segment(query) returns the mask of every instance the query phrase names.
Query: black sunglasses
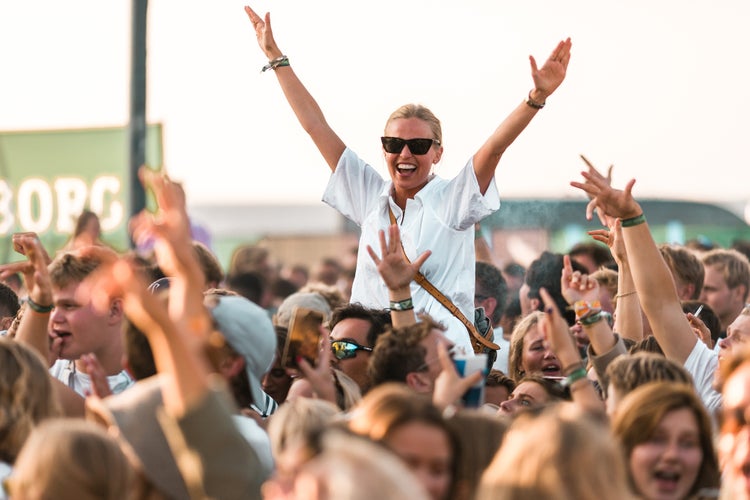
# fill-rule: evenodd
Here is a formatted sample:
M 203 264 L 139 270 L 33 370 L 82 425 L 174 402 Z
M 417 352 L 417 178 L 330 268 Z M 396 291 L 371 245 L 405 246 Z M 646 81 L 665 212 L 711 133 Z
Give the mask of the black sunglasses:
M 408 146 L 411 153 L 415 155 L 425 155 L 433 144 L 440 145 L 440 141 L 433 139 L 423 138 L 409 139 L 405 139 L 394 137 L 381 137 L 381 142 L 386 152 L 393 154 L 400 154 L 406 144 Z
M 369 347 L 363 346 L 351 341 L 339 340 L 341 341 L 332 341 L 331 344 L 332 353 L 337 360 L 342 360 L 354 358 L 357 354 L 357 351 L 361 350 L 367 352 L 371 352 L 374 350 Z

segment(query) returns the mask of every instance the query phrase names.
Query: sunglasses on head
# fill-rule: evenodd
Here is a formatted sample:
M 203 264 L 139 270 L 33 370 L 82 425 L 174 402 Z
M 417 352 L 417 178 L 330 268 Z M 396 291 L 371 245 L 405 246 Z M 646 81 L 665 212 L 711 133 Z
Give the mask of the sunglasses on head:
M 360 345 L 354 342 L 341 340 L 342 341 L 332 341 L 331 344 L 332 353 L 337 360 L 342 360 L 354 358 L 357 354 L 357 351 L 361 350 L 367 352 L 373 352 L 372 348 Z
M 423 155 L 427 153 L 433 144 L 440 145 L 440 141 L 433 139 L 425 138 L 405 139 L 394 137 L 381 137 L 381 142 L 385 151 L 392 154 L 400 154 L 406 144 L 408 146 L 411 153 L 415 155 Z

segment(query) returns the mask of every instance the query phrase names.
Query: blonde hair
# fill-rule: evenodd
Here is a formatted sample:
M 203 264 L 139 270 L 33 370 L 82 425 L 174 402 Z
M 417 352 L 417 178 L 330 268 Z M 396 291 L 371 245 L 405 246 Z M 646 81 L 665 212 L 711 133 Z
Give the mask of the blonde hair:
M 313 436 L 329 425 L 340 412 L 339 408 L 333 403 L 323 400 L 308 398 L 298 398 L 292 401 L 288 401 L 283 404 L 269 417 L 267 430 L 273 455 L 276 459 L 288 448 L 302 444 L 308 447 Z
M 433 139 L 442 144 L 442 131 L 440 122 L 438 119 L 430 109 L 420 104 L 405 104 L 394 111 L 389 117 L 386 123 L 386 129 L 393 120 L 400 119 L 417 118 L 427 123 L 429 126 L 433 135 Z
M 20 450 L 35 426 L 46 418 L 59 416 L 60 409 L 54 396 L 51 379 L 41 357 L 23 344 L 4 338 L 0 338 L 0 459 L 10 464 L 14 462 Z
M 53 419 L 42 424 L 34 430 L 18 457 L 12 478 L 12 488 L 15 495 L 26 496 L 31 492 L 40 492 L 39 499 L 119 500 L 132 498 L 132 486 L 134 479 L 134 472 L 118 443 L 102 429 L 92 423 L 81 420 L 67 419 Z M 18 495 L 23 491 L 27 495 Z
M 400 459 L 380 446 L 364 438 L 346 433 L 340 430 L 332 430 L 323 434 L 321 446 L 322 453 L 306 464 L 298 476 L 299 479 L 308 479 L 304 484 L 306 494 L 311 494 L 310 480 L 315 481 L 313 488 L 324 492 L 323 496 L 329 500 L 379 500 L 385 498 L 392 500 L 427 500 L 428 497 L 418 480 Z
M 523 346 L 524 338 L 533 327 L 541 323 L 544 317 L 544 313 L 540 311 L 533 311 L 523 318 L 517 324 L 513 330 L 510 341 L 509 364 L 509 376 L 517 382 L 526 374 L 522 368 Z
M 570 403 L 562 403 L 543 410 L 538 416 L 523 414 L 514 421 L 493 461 L 483 475 L 478 489 L 477 500 L 524 500 L 530 498 L 553 498 L 559 500 L 597 500 L 605 496 L 611 500 L 630 499 L 625 466 L 622 455 L 615 441 L 604 423 L 581 411 Z

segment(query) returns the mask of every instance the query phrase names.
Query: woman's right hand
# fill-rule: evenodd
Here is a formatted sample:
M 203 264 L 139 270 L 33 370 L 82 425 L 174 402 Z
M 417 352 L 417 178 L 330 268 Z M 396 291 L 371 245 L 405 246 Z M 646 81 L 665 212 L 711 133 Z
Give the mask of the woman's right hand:
M 275 59 L 283 54 L 276 44 L 274 39 L 270 21 L 270 13 L 265 13 L 265 19 L 261 18 L 251 7 L 245 5 L 244 9 L 254 28 L 259 46 L 269 60 Z

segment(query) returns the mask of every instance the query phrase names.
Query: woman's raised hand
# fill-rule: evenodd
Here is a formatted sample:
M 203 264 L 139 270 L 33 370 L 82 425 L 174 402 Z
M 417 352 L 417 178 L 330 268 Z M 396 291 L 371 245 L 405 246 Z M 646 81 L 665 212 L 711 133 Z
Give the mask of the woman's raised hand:
M 563 81 L 565 77 L 567 68 L 570 58 L 570 51 L 572 43 L 569 37 L 565 40 L 559 42 L 541 68 L 538 68 L 534 56 L 529 56 L 531 67 L 531 71 L 536 91 L 542 93 L 545 98 L 553 93 L 556 89 Z
M 564 263 L 561 278 L 561 292 L 566 301 L 571 305 L 580 300 L 589 302 L 593 302 L 599 299 L 599 285 L 596 279 L 590 277 L 589 275 L 573 270 L 569 254 L 563 256 Z
M 258 44 L 269 60 L 273 59 L 282 55 L 275 42 L 270 20 L 270 13 L 265 13 L 265 18 L 261 18 L 251 7 L 245 6 L 244 8 L 247 15 L 250 20 L 255 31 Z

